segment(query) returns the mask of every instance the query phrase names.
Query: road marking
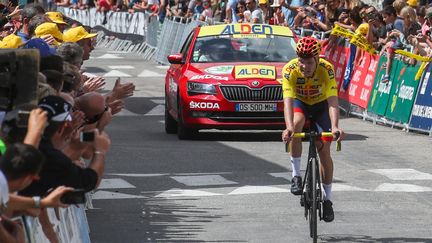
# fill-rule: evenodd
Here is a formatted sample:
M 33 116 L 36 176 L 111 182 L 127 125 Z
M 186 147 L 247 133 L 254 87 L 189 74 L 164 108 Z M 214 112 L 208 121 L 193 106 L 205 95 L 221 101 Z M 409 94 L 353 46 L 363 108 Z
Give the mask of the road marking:
M 115 66 L 107 66 L 111 69 L 134 69 L 136 68 L 130 65 L 117 65 Z
M 199 190 L 185 190 L 175 189 L 171 189 L 154 196 L 157 197 L 165 197 L 163 198 L 172 197 L 195 197 L 212 196 L 223 195 L 218 193 L 213 193 L 205 191 Z
M 250 194 L 254 194 L 273 193 L 285 193 L 290 191 L 290 190 L 277 187 L 265 186 L 243 186 L 241 187 L 236 189 L 229 193 L 227 194 L 230 195 L 235 195 Z
M 130 111 L 124 108 L 120 111 L 120 112 L 114 115 L 115 116 L 138 116 L 142 114 L 138 114 Z
M 139 74 L 138 77 L 165 77 L 165 74 L 161 74 L 153 71 L 147 70 L 145 70 Z
M 170 66 L 165 66 L 159 65 L 161 66 L 156 66 L 157 68 L 165 70 L 169 69 Z
M 277 178 L 281 178 L 285 179 L 289 181 L 292 179 L 292 175 L 291 172 L 279 172 L 275 173 L 267 173 L 270 175 Z
M 234 185 L 239 183 L 232 181 L 228 180 L 223 177 L 219 175 L 199 175 L 197 176 L 171 176 L 171 178 L 187 186 L 204 186 L 225 185 Z
M 151 99 L 152 102 L 156 104 L 164 105 L 165 104 L 165 100 L 163 99 Z
M 112 179 L 102 179 L 98 189 L 111 189 L 128 188 L 136 188 L 135 186 L 124 180 L 120 178 L 114 178 Z
M 103 75 L 105 76 L 103 77 L 131 77 L 131 75 L 125 73 L 117 70 L 112 70 L 107 73 Z
M 101 191 L 96 191 L 92 196 L 92 200 L 113 199 L 135 199 L 146 198 L 145 196 L 128 194 L 122 193 L 113 192 L 100 190 Z
M 146 116 L 163 116 L 165 111 L 165 109 L 164 105 L 158 105 L 151 110 L 144 115 Z
M 344 184 L 336 183 L 332 183 L 332 191 L 369 191 L 369 190 L 353 186 L 346 185 Z
M 99 76 L 92 73 L 85 72 L 82 74 L 90 78 Z
M 104 54 L 104 55 L 97 57 L 94 58 L 99 59 L 122 59 L 125 57 L 121 57 L 117 55 L 109 54 Z
M 388 192 L 423 192 L 432 191 L 432 188 L 420 186 L 409 184 L 397 184 L 387 183 L 383 183 L 376 188 L 375 191 Z
M 398 168 L 394 169 L 378 169 L 368 170 L 371 172 L 383 175 L 393 180 L 432 180 L 432 175 L 430 174 L 421 172 L 414 169 L 404 168 Z
M 146 174 L 132 173 L 110 173 L 106 175 L 110 175 L 120 176 L 129 177 L 153 177 L 166 176 L 170 174 L 165 173 Z

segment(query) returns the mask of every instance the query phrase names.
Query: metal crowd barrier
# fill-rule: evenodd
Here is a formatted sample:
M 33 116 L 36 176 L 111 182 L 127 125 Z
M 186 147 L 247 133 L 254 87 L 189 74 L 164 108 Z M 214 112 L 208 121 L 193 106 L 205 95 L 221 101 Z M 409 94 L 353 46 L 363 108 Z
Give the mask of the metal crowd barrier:
M 180 17 L 174 17 L 172 18 L 166 18 L 164 22 L 158 44 L 156 49 L 156 53 L 154 59 L 158 62 L 164 64 L 168 64 L 167 56 L 174 53 L 179 53 L 181 49 L 183 43 L 186 39 L 191 31 L 198 26 L 208 25 L 207 22 L 197 20 L 193 20 Z
M 157 16 L 151 16 L 145 12 L 137 12 L 133 14 L 125 12 L 114 12 L 110 11 L 106 13 L 97 12 L 95 8 L 83 10 L 68 8 L 63 8 L 59 7 L 58 11 L 62 12 L 65 16 L 69 17 L 98 30 L 97 46 L 102 46 L 117 51 L 134 52 L 140 55 L 145 59 L 151 59 L 155 53 L 158 40 L 158 34 L 160 30 L 160 24 Z
M 89 231 L 89 227 L 84 208 L 84 205 L 72 205 L 67 208 L 60 208 L 56 209 L 50 208 L 47 209 L 49 219 L 60 243 L 90 243 Z M 28 235 L 27 242 L 32 243 L 43 243 L 50 242 L 44 233 L 38 218 L 23 216 L 25 229 Z

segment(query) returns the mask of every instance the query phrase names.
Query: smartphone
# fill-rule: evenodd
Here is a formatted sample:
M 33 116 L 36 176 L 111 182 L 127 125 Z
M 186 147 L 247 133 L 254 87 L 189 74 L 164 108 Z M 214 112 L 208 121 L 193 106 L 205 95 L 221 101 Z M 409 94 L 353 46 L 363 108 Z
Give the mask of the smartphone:
M 62 195 L 62 196 L 60 199 L 61 202 L 65 204 L 82 204 L 86 202 L 85 194 L 85 190 L 83 189 L 75 189 L 72 191 L 66 192 L 66 193 Z
M 81 132 L 80 135 L 80 141 L 83 142 L 90 142 L 94 141 L 95 137 L 95 132 L 93 131 L 89 131 L 91 132 Z
M 19 127 L 26 127 L 28 126 L 28 122 L 30 114 L 30 111 L 18 110 L 16 121 L 16 126 Z

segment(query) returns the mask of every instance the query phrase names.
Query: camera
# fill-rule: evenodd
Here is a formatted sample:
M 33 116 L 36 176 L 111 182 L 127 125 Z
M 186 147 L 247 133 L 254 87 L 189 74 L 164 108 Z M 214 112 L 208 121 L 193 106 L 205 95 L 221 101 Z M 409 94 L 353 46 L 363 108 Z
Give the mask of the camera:
M 89 131 L 91 132 L 81 132 L 80 135 L 80 141 L 83 142 L 90 142 L 94 141 L 95 137 L 95 132 L 93 131 Z
M 73 191 L 69 191 L 63 194 L 61 198 L 60 199 L 61 202 L 65 204 L 82 204 L 86 202 L 85 194 L 85 190 L 83 189 L 74 189 Z
M 26 127 L 28 126 L 28 122 L 30 114 L 30 111 L 18 110 L 16 121 L 16 126 L 19 127 Z
M 366 16 L 368 19 L 373 20 L 378 20 L 380 19 L 379 14 L 380 13 L 374 12 L 369 12 L 371 13 L 367 13 Z

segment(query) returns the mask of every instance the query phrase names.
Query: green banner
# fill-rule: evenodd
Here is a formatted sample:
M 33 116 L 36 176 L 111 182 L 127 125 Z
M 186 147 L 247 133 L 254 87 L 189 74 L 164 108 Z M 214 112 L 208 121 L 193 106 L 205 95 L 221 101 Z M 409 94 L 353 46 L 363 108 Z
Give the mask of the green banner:
M 391 88 L 396 76 L 399 69 L 400 62 L 394 60 L 391 68 L 390 79 L 388 83 L 382 83 L 381 81 L 386 72 L 387 58 L 386 56 L 381 56 L 378 65 L 378 69 L 374 81 L 374 86 L 373 86 L 368 105 L 368 111 L 378 115 L 385 116 L 387 107 L 389 101 Z
M 419 80 L 414 80 L 415 77 L 420 65 L 410 66 L 412 65 L 407 65 L 398 60 L 393 62 L 394 64 L 398 61 L 398 69 L 393 79 L 394 80 L 390 94 L 390 100 L 386 112 L 385 116 L 390 119 L 394 121 L 404 123 L 408 123 L 412 108 L 415 98 L 417 91 Z

